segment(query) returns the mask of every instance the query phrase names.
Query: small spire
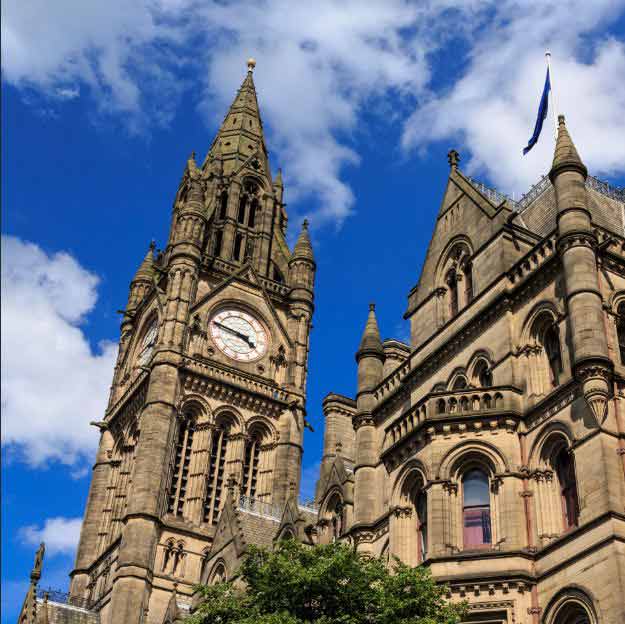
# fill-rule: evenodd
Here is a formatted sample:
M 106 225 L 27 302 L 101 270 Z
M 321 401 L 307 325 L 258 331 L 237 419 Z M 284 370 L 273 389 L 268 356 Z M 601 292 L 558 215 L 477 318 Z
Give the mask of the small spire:
M 256 65 L 256 61 L 254 58 L 250 57 L 247 62 L 248 73 L 249 72 L 253 72 Z
M 302 258 L 314 261 L 314 258 L 312 246 L 308 230 L 309 224 L 308 219 L 303 220 L 301 230 L 294 248 L 292 259 Z
M 376 316 L 374 303 L 369 303 L 369 312 L 360 344 L 357 354 L 357 360 L 366 355 L 384 356 L 384 352 Z
M 153 275 L 153 266 L 154 258 L 153 254 L 155 249 L 155 241 L 151 240 L 148 250 L 135 275 L 133 281 L 146 280 L 151 282 Z
M 572 140 L 567 128 L 564 115 L 558 115 L 558 131 L 552 167 L 549 176 L 552 182 L 553 182 L 559 173 L 565 170 L 575 170 L 582 174 L 585 179 L 588 173 L 586 167 L 583 163 Z
M 279 187 L 283 187 L 282 171 L 281 168 L 279 168 L 276 175 L 273 185 Z
M 448 153 L 448 160 L 449 164 L 452 169 L 453 170 L 457 169 L 459 161 L 460 161 L 460 156 L 457 150 L 453 149 L 451 149 Z

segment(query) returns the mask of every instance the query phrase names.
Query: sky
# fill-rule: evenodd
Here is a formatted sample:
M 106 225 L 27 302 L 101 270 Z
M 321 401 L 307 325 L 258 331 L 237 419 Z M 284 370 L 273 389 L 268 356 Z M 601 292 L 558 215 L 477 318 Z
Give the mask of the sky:
M 446 154 L 454 146 L 461 154 L 461 170 L 517 199 L 549 169 L 553 151 L 553 122 L 549 116 L 537 146 L 524 158 L 520 153 L 532 132 L 545 75 L 545 49 L 550 49 L 557 110 L 566 114 L 568 128 L 591 174 L 625 187 L 625 1 L 484 0 L 415 2 L 400 1 L 320 0 L 316 2 L 163 0 L 88 2 L 81 0 L 4 0 L 2 12 L 2 624 L 14 622 L 28 585 L 28 576 L 39 540 L 47 543 L 42 587 L 67 588 L 98 438 L 89 421 L 102 419 L 120 330 L 118 310 L 126 304 L 128 284 L 151 239 L 165 246 L 174 194 L 191 150 L 203 157 L 245 73 L 247 57 L 256 57 L 255 81 L 273 170 L 282 167 L 292 240 L 303 217 L 310 219 L 317 263 L 316 304 L 309 365 L 308 417 L 316 431 L 306 434 L 302 496 L 312 495 L 323 441 L 322 398 L 330 391 L 354 395 L 356 376 L 354 357 L 370 303 L 375 300 L 382 337 L 409 338 L 403 315 L 408 291 L 416 283 L 449 172 Z

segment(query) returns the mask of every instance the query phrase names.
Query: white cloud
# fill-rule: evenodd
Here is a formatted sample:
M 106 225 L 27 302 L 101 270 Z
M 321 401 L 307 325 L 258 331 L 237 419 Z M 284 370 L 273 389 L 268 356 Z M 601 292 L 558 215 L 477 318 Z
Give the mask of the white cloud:
M 82 518 L 53 517 L 46 519 L 43 526 L 31 525 L 23 527 L 19 530 L 18 535 L 23 544 L 31 546 L 38 546 L 41 542 L 45 542 L 46 554 L 50 555 L 63 554 L 73 554 L 77 546 L 82 522 Z
M 524 158 L 521 152 L 532 132 L 546 71 L 544 51 L 551 47 L 553 62 L 552 72 L 559 111 L 565 113 L 570 131 L 582 156 L 592 173 L 602 176 L 625 172 L 625 120 L 622 113 L 625 102 L 625 47 L 622 41 L 605 36 L 607 25 L 621 15 L 625 2 L 606 0 L 595 2 L 515 2 L 510 0 L 494 5 L 495 14 L 486 25 L 476 23 L 469 65 L 463 76 L 445 94 L 432 94 L 429 102 L 417 109 L 406 124 L 403 140 L 405 148 L 423 148 L 434 140 L 457 141 L 470 152 L 469 171 L 487 175 L 506 192 L 523 192 L 549 169 L 553 155 L 553 118 L 551 109 L 538 145 Z
M 20 458 L 35 467 L 53 459 L 69 465 L 80 465 L 83 460 L 91 461 L 97 444 L 97 432 L 88 423 L 92 420 L 100 420 L 104 412 L 117 349 L 112 343 L 102 343 L 98 352 L 93 352 L 80 326 L 96 303 L 98 278 L 81 267 L 76 260 L 66 253 L 47 254 L 36 245 L 8 236 L 2 236 L 2 316 L 1 320 L 2 392 L 2 445 L 19 453 Z
M 309 3 L 281 0 L 249 1 L 144 0 L 130 3 L 120 0 L 98 3 L 69 0 L 24 2 L 8 0 L 2 4 L 3 78 L 16 86 L 29 86 L 58 99 L 92 96 L 101 110 L 119 113 L 132 130 L 143 130 L 148 123 L 169 123 L 185 91 L 211 122 L 220 121 L 244 75 L 247 56 L 257 57 L 256 81 L 275 166 L 283 166 L 292 220 L 297 220 L 305 206 L 314 225 L 339 224 L 353 212 L 356 192 L 345 181 L 346 168 L 359 164 L 355 138 L 368 139 L 364 118 L 375 111 L 403 129 L 403 147 L 424 153 L 431 141 L 457 142 L 472 156 L 463 163 L 471 172 L 485 173 L 504 190 L 523 190 L 548 168 L 552 148 L 546 135 L 525 160 L 519 155 L 532 130 L 544 74 L 543 51 L 547 45 L 554 50 L 555 80 L 561 106 L 568 116 L 572 132 L 590 168 L 598 174 L 622 172 L 625 152 L 623 109 L 625 94 L 623 43 L 605 36 L 606 28 L 621 15 L 625 0 L 572 1 L 567 3 L 543 0 L 388 1 L 325 0 Z M 451 65 L 468 68 L 450 88 L 439 76 L 441 60 L 453 58 Z

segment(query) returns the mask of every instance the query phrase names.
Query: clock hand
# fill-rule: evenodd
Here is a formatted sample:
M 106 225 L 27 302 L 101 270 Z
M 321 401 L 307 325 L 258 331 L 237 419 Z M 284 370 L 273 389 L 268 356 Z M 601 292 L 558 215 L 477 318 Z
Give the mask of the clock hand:
M 252 350 L 255 346 L 255 343 L 251 341 L 249 337 L 244 334 L 237 331 L 219 322 L 215 321 L 215 325 L 216 325 L 226 330 L 235 336 L 241 339 L 249 345 Z

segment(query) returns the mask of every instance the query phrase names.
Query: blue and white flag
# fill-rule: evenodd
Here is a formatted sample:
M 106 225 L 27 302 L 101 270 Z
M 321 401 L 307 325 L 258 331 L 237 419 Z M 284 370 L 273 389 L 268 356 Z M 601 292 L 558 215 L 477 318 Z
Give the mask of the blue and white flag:
M 541 132 L 543 124 L 548 112 L 549 93 L 551 90 L 549 67 L 547 71 L 544 87 L 539 106 L 537 118 L 535 125 L 533 134 L 529 141 L 527 146 L 523 150 L 523 155 L 527 154 L 537 142 Z

